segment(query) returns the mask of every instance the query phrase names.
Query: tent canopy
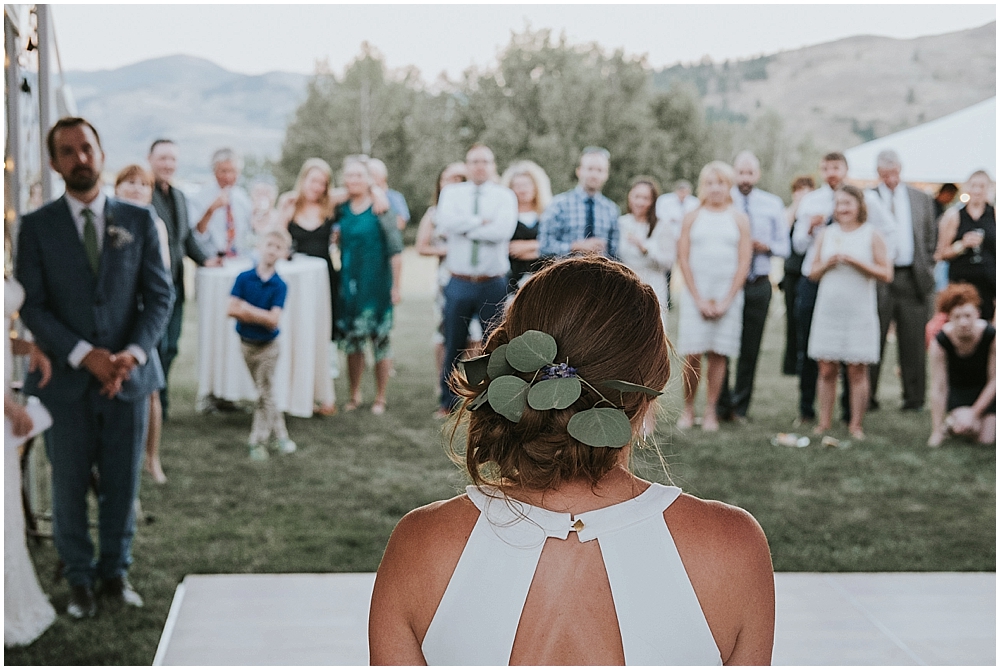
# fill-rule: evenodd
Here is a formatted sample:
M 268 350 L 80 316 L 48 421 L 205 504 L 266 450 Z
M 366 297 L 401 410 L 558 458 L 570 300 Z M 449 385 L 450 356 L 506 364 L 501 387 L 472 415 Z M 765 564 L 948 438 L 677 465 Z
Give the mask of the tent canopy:
M 877 180 L 876 159 L 881 150 L 892 149 L 899 154 L 902 165 L 902 179 L 911 182 L 940 183 L 962 183 L 976 170 L 985 169 L 994 179 L 996 174 L 996 96 L 925 124 L 895 133 L 852 148 L 845 152 L 852 178 Z

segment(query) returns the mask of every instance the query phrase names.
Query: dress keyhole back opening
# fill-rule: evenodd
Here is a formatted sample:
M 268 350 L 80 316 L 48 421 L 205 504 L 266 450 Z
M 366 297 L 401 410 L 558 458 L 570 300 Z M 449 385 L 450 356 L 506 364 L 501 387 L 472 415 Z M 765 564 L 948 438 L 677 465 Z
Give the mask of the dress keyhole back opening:
M 624 665 L 625 657 L 615 604 L 599 541 L 581 542 L 574 531 L 565 539 L 547 538 L 538 561 L 518 624 L 508 664 L 545 666 L 558 665 Z

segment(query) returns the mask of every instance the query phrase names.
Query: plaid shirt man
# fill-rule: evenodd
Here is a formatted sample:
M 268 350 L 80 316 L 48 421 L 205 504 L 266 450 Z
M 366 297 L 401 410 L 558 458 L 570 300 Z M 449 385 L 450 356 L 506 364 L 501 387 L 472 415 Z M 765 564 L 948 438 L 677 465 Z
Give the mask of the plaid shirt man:
M 597 237 L 606 241 L 606 255 L 611 258 L 617 258 L 618 241 L 619 233 L 618 228 L 619 208 L 615 203 L 600 193 L 590 196 L 582 186 L 578 185 L 574 190 L 556 195 L 540 219 L 538 236 L 540 245 L 540 256 L 568 256 L 571 252 L 572 242 L 590 237 Z M 593 201 L 593 218 L 592 233 L 588 235 L 587 215 L 588 201 L 591 197 Z

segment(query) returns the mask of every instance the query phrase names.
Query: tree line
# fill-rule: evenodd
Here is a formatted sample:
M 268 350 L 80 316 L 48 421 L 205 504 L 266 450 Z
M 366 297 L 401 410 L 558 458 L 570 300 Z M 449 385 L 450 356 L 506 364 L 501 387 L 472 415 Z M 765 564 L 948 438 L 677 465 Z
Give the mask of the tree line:
M 708 120 L 695 86 L 678 80 L 662 91 L 654 86 L 653 73 L 644 56 L 630 56 L 621 48 L 609 54 L 597 44 L 574 45 L 549 30 L 526 30 L 513 35 L 493 68 L 466 70 L 458 83 L 441 78 L 428 86 L 414 67 L 390 72 L 381 54 L 366 42 L 340 78 L 322 63 L 307 86 L 307 94 L 286 131 L 280 158 L 269 166 L 282 189 L 290 189 L 304 160 L 314 156 L 325 159 L 336 170 L 347 155 L 363 153 L 382 159 L 389 169 L 390 185 L 405 194 L 415 222 L 433 199 L 435 177 L 444 165 L 464 158 L 465 150 L 476 141 L 492 147 L 500 169 L 518 159 L 532 159 L 547 171 L 555 193 L 572 188 L 578 154 L 585 145 L 601 145 L 611 151 L 611 175 L 604 194 L 623 205 L 630 178 L 642 174 L 654 176 L 666 190 L 681 178 L 696 182 L 701 167 L 713 159 L 731 160 L 742 149 L 754 150 L 761 160 L 764 178 L 759 186 L 787 197 L 790 178 L 798 172 L 813 172 L 820 151 L 807 143 L 792 144 L 783 135 L 781 118 L 769 111 L 754 119 Z

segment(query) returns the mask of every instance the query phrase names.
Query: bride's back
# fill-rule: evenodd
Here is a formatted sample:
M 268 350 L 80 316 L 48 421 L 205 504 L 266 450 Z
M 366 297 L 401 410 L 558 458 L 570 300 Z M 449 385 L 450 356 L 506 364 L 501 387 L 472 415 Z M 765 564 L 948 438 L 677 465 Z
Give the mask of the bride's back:
M 742 510 L 681 495 L 678 489 L 642 482 L 627 471 L 629 444 L 608 444 L 568 425 L 572 417 L 596 406 L 623 411 L 635 439 L 653 402 L 638 386 L 619 385 L 612 402 L 593 386 L 614 380 L 661 389 L 669 376 L 668 353 L 655 294 L 622 265 L 599 259 L 573 259 L 552 265 L 527 282 L 487 344 L 490 353 L 531 329 L 550 334 L 559 347 L 554 361 L 565 362 L 582 383 L 580 398 L 563 409 L 534 409 L 531 402 L 512 416 L 508 405 L 490 400 L 471 413 L 464 462 L 473 483 L 467 494 L 410 512 L 396 527 L 380 567 L 372 602 L 370 637 L 371 663 L 583 665 L 646 664 L 769 663 L 773 623 L 773 583 L 766 541 L 753 519 Z M 484 393 L 492 380 L 471 374 L 453 380 L 467 405 Z M 539 374 L 507 372 L 533 385 Z

